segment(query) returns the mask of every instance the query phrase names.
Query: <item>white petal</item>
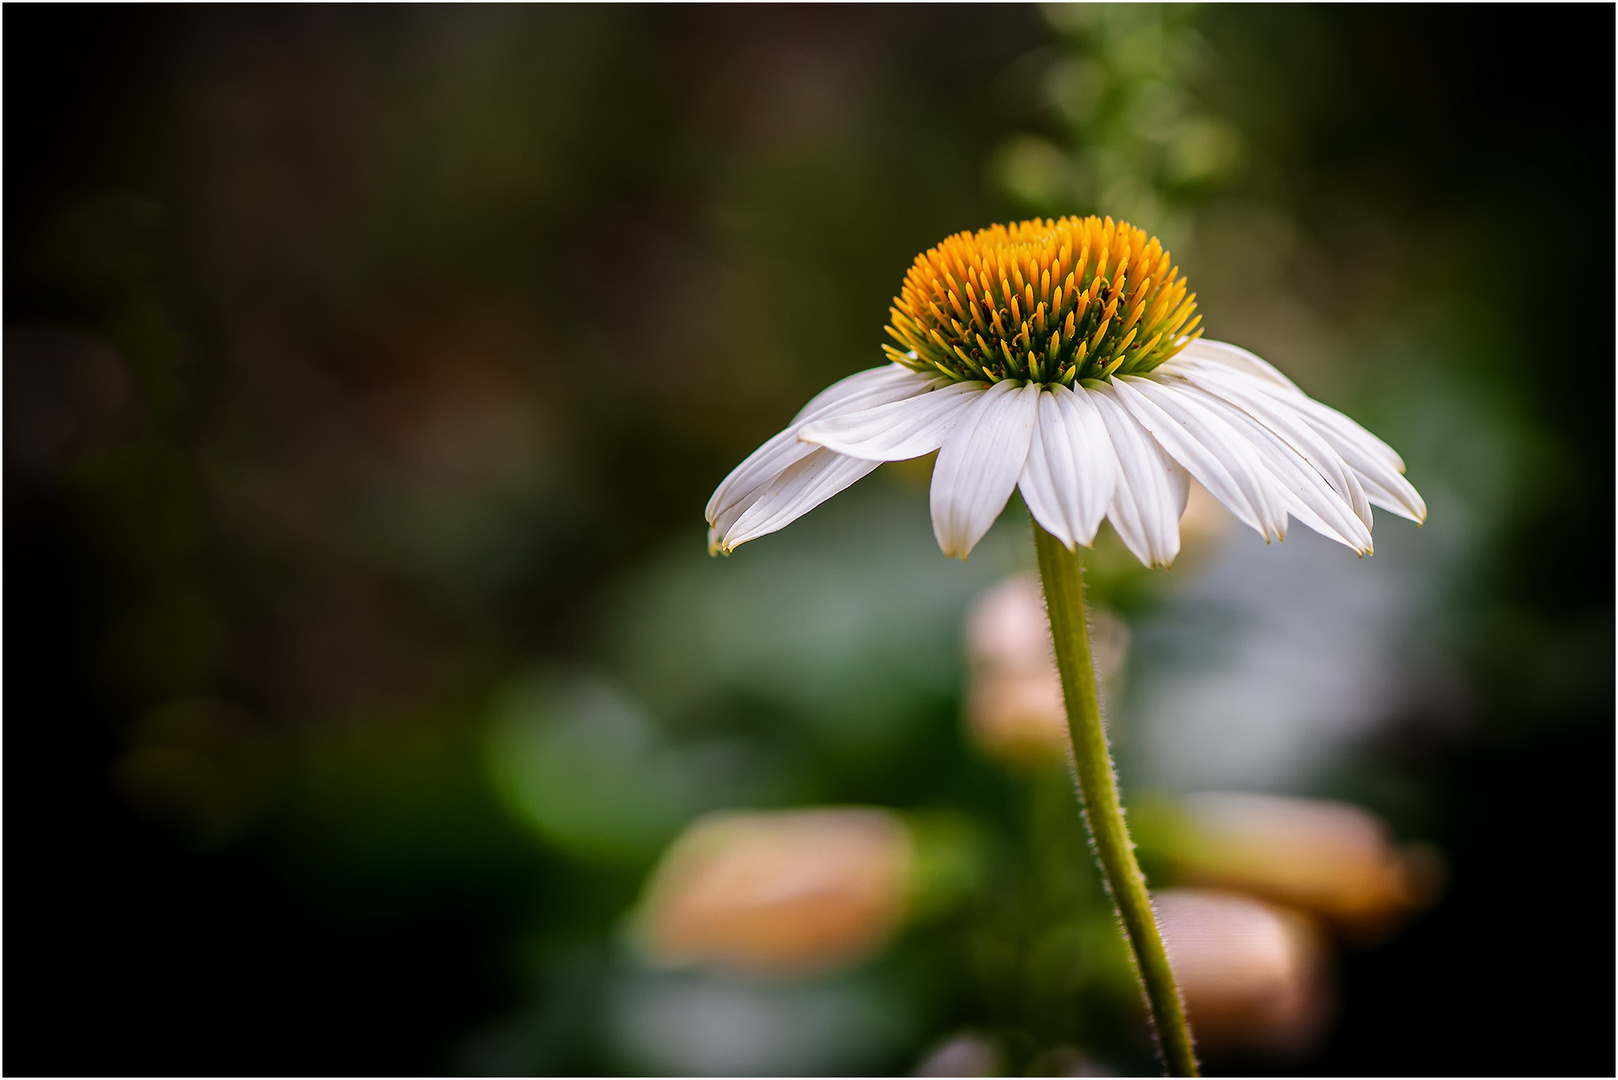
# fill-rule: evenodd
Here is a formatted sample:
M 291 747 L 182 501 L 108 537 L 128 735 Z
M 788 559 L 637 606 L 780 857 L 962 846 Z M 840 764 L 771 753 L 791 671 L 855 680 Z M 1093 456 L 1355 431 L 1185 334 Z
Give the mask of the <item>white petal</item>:
M 1104 422 L 1113 447 L 1119 473 L 1107 515 L 1124 544 L 1146 566 L 1166 567 L 1171 565 L 1180 547 L 1179 521 L 1184 512 L 1189 491 L 1189 475 L 1162 448 L 1119 401 L 1112 384 L 1090 384 L 1090 398 Z
M 1339 452 L 1360 479 L 1370 502 L 1419 523 L 1424 521 L 1427 513 L 1424 501 L 1403 475 L 1404 463 L 1389 447 L 1348 417 L 1312 399 L 1306 399 L 1299 414 Z
M 846 413 L 807 424 L 798 435 L 806 443 L 818 444 L 847 455 L 873 461 L 893 461 L 917 457 L 940 448 L 960 421 L 965 408 L 988 388 L 982 382 L 955 382 L 941 388 L 858 412 Z
M 1271 498 L 1271 480 L 1247 440 L 1199 402 L 1190 399 L 1183 390 L 1153 378 L 1127 377 L 1113 381 L 1117 396 L 1164 449 L 1240 519 L 1269 540 L 1272 535 L 1284 540 L 1286 523 L 1284 501 Z
M 896 363 L 891 363 L 882 367 L 862 371 L 838 381 L 815 395 L 793 418 L 792 424 L 801 424 L 833 414 L 832 407 L 842 405 L 861 395 L 887 387 L 910 386 L 918 391 L 943 380 L 937 373 L 925 374 Z M 878 402 L 861 402 L 857 408 L 867 408 Z M 837 408 L 836 412 L 847 412 L 848 408 Z
M 1397 473 L 1404 474 L 1406 466 L 1401 457 L 1389 446 L 1346 415 L 1314 399 L 1305 397 L 1298 407 L 1300 411 L 1316 429 L 1327 435 L 1335 445 L 1341 442 L 1350 442 L 1356 445 L 1359 452 L 1380 462 Z
M 813 447 L 799 441 L 798 436 L 804 424 L 846 412 L 859 411 L 926 392 L 937 380 L 891 363 L 885 367 L 859 372 L 844 379 L 816 395 L 787 428 L 770 439 L 733 470 L 717 488 L 705 511 L 710 524 L 723 534 L 781 472 L 813 451 Z
M 1288 444 L 1346 500 L 1357 517 L 1368 527 L 1372 524 L 1368 501 L 1360 481 L 1338 452 L 1299 413 L 1297 402 L 1265 392 L 1248 377 L 1231 371 L 1214 371 L 1198 368 L 1180 372 L 1183 378 L 1253 418 Z
M 811 448 L 809 455 L 793 464 L 772 481 L 738 518 L 725 535 L 718 549 L 727 553 L 746 542 L 779 530 L 877 468 L 882 463 L 847 457 L 822 448 Z
M 1315 425 L 1330 428 L 1343 437 L 1358 440 L 1367 452 L 1383 459 L 1401 474 L 1405 471 L 1405 464 L 1395 451 L 1348 417 L 1308 396 L 1272 366 L 1254 355 L 1233 345 L 1198 340 L 1156 370 L 1190 377 L 1192 372 L 1204 372 L 1218 376 L 1246 378 L 1257 384 L 1255 388 L 1280 398 L 1310 415 Z
M 1362 555 L 1372 553 L 1371 535 L 1368 525 L 1356 515 L 1350 502 L 1337 492 L 1317 470 L 1285 441 L 1242 409 L 1198 387 L 1183 384 L 1179 392 L 1198 400 L 1221 417 L 1235 430 L 1247 438 L 1282 495 L 1288 510 L 1302 522 L 1323 535 L 1339 541 Z
M 960 413 L 959 422 L 943 444 L 932 475 L 930 503 L 935 536 L 944 554 L 965 559 L 1001 512 L 1022 473 L 1037 420 L 1040 386 L 1002 380 L 970 398 L 970 406 Z
M 1228 343 L 1197 339 L 1157 370 L 1173 370 L 1175 366 L 1208 367 L 1219 369 L 1258 379 L 1279 391 L 1303 396 L 1303 391 L 1272 365 L 1247 350 Z
M 1363 439 L 1355 437 L 1338 426 L 1320 423 L 1313 414 L 1306 416 L 1314 428 L 1341 454 L 1362 485 L 1370 503 L 1419 523 L 1425 522 L 1427 511 L 1423 499 L 1402 474 L 1402 470 L 1375 453 Z M 1374 440 L 1374 436 L 1365 433 L 1366 438 Z M 1337 413 L 1342 420 L 1353 423 Z
M 1370 503 L 1420 524 L 1426 520 L 1427 511 L 1424 501 L 1417 491 L 1403 476 L 1382 466 L 1365 470 L 1355 467 L 1355 472 L 1363 487 Z
M 1035 521 L 1070 548 L 1090 544 L 1109 506 L 1117 479 L 1117 461 L 1105 424 L 1086 388 L 1053 385 L 1039 396 L 1037 428 L 1018 484 Z
M 1296 399 L 1288 398 L 1287 403 L 1295 407 L 1300 417 L 1340 454 L 1362 485 L 1369 502 L 1419 523 L 1424 521 L 1427 513 L 1424 501 L 1416 490 L 1403 476 L 1404 462 L 1390 447 L 1347 416 L 1311 398 L 1301 397 Z

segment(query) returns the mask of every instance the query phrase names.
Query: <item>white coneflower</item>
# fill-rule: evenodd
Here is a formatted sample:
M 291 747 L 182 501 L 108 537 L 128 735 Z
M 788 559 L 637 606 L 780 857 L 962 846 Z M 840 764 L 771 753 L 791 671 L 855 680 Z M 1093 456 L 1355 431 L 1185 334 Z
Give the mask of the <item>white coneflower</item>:
M 1180 549 L 1179 525 L 1192 477 L 1264 538 L 1284 539 L 1289 516 L 1363 554 L 1371 552 L 1371 504 L 1421 522 L 1426 510 L 1396 453 L 1347 417 L 1311 399 L 1262 359 L 1233 345 L 1198 340 L 1195 300 L 1158 241 L 1133 226 L 1093 217 L 1030 221 L 953 236 L 915 260 L 892 310 L 890 365 L 850 376 L 813 398 L 790 424 L 723 480 L 707 507 L 711 550 L 726 552 L 788 524 L 885 462 L 937 452 L 930 497 L 935 536 L 945 554 L 966 558 L 1019 486 L 1034 520 L 1034 535 L 1082 800 L 1096 852 L 1135 958 L 1165 1063 L 1171 1075 L 1197 1075 L 1192 1035 L 1126 825 L 1101 717 L 1085 613 L 1079 546 L 1090 544 L 1105 517 L 1133 553 L 1148 566 L 1168 566 Z
M 1090 217 L 1037 220 L 956 235 L 917 258 L 892 309 L 890 365 L 853 374 L 814 397 L 790 425 L 733 470 L 706 507 L 712 550 L 725 552 L 783 527 L 884 463 L 939 451 L 929 498 L 935 534 L 944 553 L 966 558 L 1019 486 L 1033 518 L 1068 548 L 1091 543 L 1104 516 L 1143 564 L 1167 567 L 1179 551 L 1179 525 L 1191 476 L 1264 538 L 1284 539 L 1289 516 L 1362 554 L 1371 552 L 1372 504 L 1420 522 L 1426 510 L 1395 451 L 1344 415 L 1308 397 L 1269 363 L 1234 345 L 1197 339 L 1195 300 L 1156 239 L 1126 224 Z

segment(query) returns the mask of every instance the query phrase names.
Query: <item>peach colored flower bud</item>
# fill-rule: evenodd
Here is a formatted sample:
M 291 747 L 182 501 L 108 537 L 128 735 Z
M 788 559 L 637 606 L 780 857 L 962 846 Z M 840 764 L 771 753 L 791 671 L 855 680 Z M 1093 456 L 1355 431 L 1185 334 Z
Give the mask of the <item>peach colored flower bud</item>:
M 1352 939 L 1374 939 L 1392 931 L 1400 920 L 1432 900 L 1439 888 L 1440 866 L 1436 852 L 1422 846 L 1398 847 L 1384 822 L 1365 809 L 1343 802 L 1248 793 L 1220 792 L 1188 796 L 1184 801 L 1191 828 L 1178 853 L 1181 875 L 1188 883 L 1241 890 L 1314 912 Z
M 652 874 L 638 918 L 640 939 L 649 960 L 664 965 L 697 967 L 735 974 L 784 977 L 812 974 L 851 965 L 874 953 L 891 937 L 902 917 L 913 846 L 907 829 L 893 813 L 867 808 L 821 808 L 778 812 L 730 812 L 708 815 L 695 822 L 671 845 Z
M 1035 575 L 1018 575 L 985 592 L 967 613 L 966 641 L 971 673 L 965 711 L 972 739 L 993 758 L 1017 764 L 1060 758 L 1068 752 L 1067 718 L 1039 581 Z M 1129 644 L 1126 624 L 1101 607 L 1091 607 L 1092 640 L 1097 668 L 1104 680 L 1117 678 L 1123 667 Z
M 1198 889 L 1169 889 L 1153 894 L 1159 925 L 1198 1043 L 1206 1050 L 1256 1052 L 1287 1056 L 1305 1053 L 1319 1034 L 1330 1011 L 1324 942 L 1308 916 L 1240 894 Z

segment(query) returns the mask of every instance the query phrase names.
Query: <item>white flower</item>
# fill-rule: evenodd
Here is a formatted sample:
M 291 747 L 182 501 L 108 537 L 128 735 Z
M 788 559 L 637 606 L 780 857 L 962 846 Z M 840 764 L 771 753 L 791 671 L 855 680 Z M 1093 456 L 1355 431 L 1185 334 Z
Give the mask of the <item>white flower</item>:
M 893 314 L 907 352 L 889 349 L 895 363 L 849 376 L 813 398 L 788 427 L 750 456 L 721 483 L 707 506 L 711 550 L 724 552 L 778 530 L 872 471 L 878 464 L 938 452 L 929 498 L 935 535 L 944 554 L 966 558 L 1019 487 L 1034 520 L 1069 547 L 1091 544 L 1104 517 L 1143 564 L 1167 567 L 1179 551 L 1179 527 L 1191 476 L 1265 539 L 1285 539 L 1289 516 L 1362 554 L 1371 553 L 1372 504 L 1421 523 L 1427 513 L 1396 452 L 1346 416 L 1308 397 L 1269 363 L 1234 345 L 1200 340 L 1180 329 L 1192 305 L 1156 242 L 1125 225 L 1066 219 L 958 235 L 919 259 Z M 1087 280 L 1083 275 L 1092 243 L 1099 252 Z M 960 320 L 940 310 L 946 296 Z M 1129 347 L 1155 330 L 1145 346 Z

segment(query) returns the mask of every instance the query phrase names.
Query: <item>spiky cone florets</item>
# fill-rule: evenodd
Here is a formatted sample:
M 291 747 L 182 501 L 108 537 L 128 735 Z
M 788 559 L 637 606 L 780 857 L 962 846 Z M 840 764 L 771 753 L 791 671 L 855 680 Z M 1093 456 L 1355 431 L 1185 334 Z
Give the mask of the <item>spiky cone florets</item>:
M 915 370 L 941 373 L 952 379 L 996 382 L 1007 379 L 1071 386 L 1077 381 L 1149 372 L 1200 336 L 1194 296 L 1158 240 L 1132 225 L 1092 216 L 1088 218 L 1037 219 L 953 235 L 916 259 L 892 308 L 891 334 L 903 348 L 883 345 L 891 359 Z

